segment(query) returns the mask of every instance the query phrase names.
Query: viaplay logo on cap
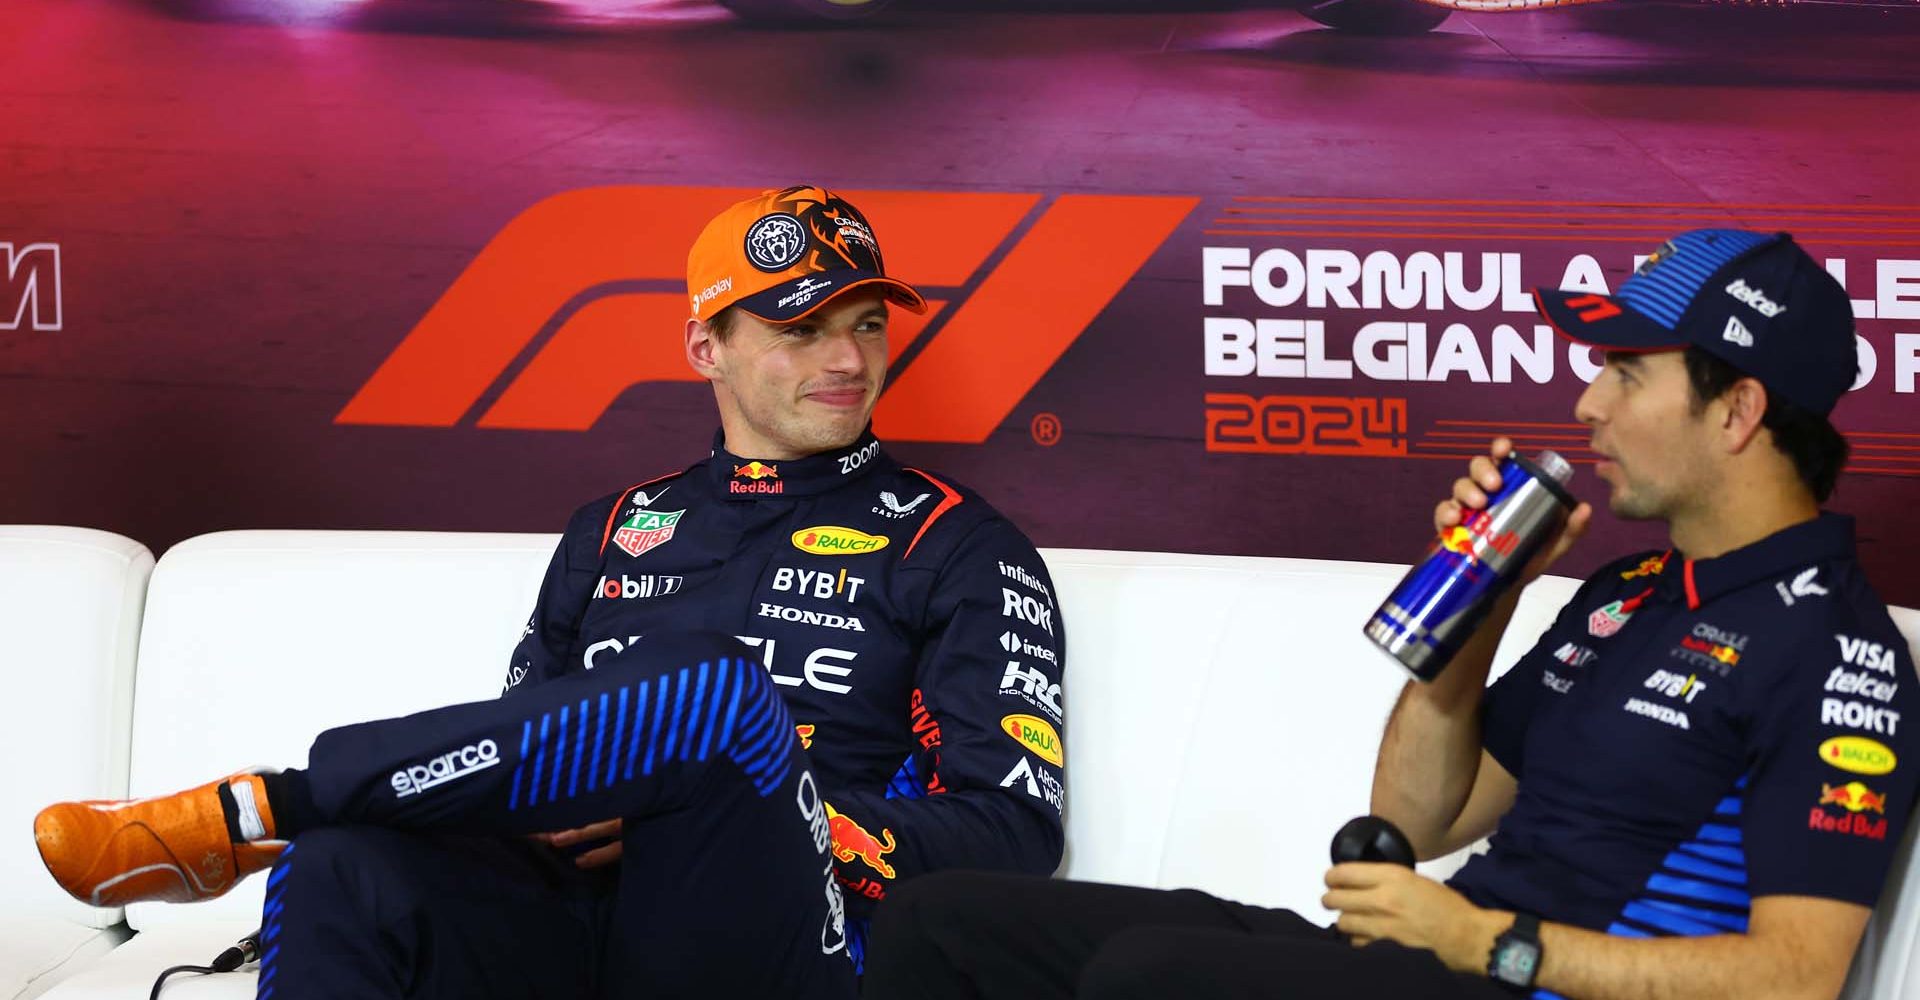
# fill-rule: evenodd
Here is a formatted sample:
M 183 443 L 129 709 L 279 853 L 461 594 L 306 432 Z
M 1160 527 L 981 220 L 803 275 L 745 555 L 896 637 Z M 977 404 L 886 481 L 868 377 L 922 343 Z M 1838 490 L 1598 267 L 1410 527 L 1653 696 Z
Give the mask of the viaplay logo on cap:
M 785 213 L 776 213 L 761 217 L 748 231 L 745 241 L 745 253 L 750 263 L 762 272 L 775 273 L 785 271 L 799 262 L 806 252 L 808 239 L 805 228 L 796 216 Z

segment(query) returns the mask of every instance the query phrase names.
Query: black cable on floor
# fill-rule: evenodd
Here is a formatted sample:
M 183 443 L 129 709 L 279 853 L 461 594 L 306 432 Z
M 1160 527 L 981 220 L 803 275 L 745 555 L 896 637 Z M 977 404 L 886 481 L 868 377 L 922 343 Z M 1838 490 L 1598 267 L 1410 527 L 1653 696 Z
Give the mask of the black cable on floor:
M 190 965 L 181 965 L 168 968 L 161 972 L 156 980 L 152 991 L 149 1000 L 157 1000 L 168 978 L 174 975 L 182 973 L 213 974 L 218 970 L 208 966 Z

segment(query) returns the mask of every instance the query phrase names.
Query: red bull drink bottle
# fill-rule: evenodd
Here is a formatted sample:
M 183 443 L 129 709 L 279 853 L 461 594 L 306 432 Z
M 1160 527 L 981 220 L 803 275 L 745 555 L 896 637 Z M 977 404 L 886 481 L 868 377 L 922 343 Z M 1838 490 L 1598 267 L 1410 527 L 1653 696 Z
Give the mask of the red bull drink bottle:
M 1572 468 L 1559 454 L 1545 450 L 1532 460 L 1512 454 L 1501 463 L 1502 486 L 1491 494 L 1486 509 L 1468 512 L 1462 524 L 1445 530 L 1366 624 L 1364 633 L 1423 683 L 1438 675 L 1541 546 L 1561 527 L 1577 502 L 1566 488 Z

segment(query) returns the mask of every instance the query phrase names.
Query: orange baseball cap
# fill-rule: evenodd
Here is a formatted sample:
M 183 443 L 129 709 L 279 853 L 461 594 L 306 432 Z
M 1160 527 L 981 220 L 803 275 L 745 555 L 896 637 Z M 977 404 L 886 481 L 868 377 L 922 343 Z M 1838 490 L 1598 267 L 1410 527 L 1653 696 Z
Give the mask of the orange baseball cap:
M 688 288 L 694 318 L 707 318 L 733 305 L 772 324 L 797 321 L 844 292 L 864 285 L 882 288 L 888 300 L 916 313 L 926 312 L 926 301 L 916 289 L 885 274 L 880 248 L 864 216 L 848 202 L 821 188 L 800 186 L 768 191 L 730 206 L 711 221 L 693 244 L 688 261 Z

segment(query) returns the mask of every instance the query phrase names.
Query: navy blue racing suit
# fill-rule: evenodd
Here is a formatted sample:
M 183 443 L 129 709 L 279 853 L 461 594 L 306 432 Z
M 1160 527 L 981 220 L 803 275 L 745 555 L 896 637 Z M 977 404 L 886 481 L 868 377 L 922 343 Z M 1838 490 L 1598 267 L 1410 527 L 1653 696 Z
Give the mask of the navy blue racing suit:
M 894 883 L 934 869 L 965 868 L 1049 874 L 1061 858 L 1064 791 L 1063 630 L 1051 582 L 1030 541 L 976 495 L 937 476 L 898 465 L 869 433 L 848 448 L 795 461 L 750 461 L 725 453 L 586 505 L 574 514 L 551 563 L 499 700 L 331 730 L 316 740 L 306 772 L 291 772 L 312 819 L 270 877 L 261 995 L 671 996 L 686 993 L 851 997 L 863 951 L 865 917 Z M 582 873 L 551 849 L 511 837 L 623 817 L 621 864 Z

